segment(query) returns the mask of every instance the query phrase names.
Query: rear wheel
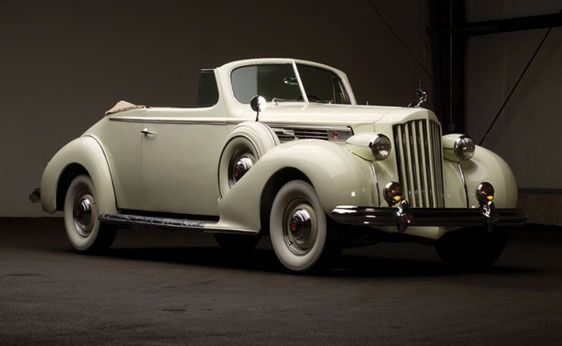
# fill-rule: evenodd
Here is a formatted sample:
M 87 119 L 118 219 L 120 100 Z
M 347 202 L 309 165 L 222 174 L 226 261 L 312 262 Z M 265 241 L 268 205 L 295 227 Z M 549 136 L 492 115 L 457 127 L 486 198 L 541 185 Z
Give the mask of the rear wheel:
M 488 232 L 484 229 L 467 228 L 462 230 L 449 232 L 439 239 L 435 246 L 437 253 L 444 262 L 460 269 L 471 270 L 483 270 L 487 269 L 495 263 L 501 255 L 507 242 L 507 231 L 503 230 L 496 230 L 492 232 Z
M 273 202 L 270 215 L 270 235 L 272 246 L 280 262 L 289 270 L 298 272 L 309 271 L 314 269 L 327 268 L 341 253 L 341 246 L 336 228 L 329 227 L 327 218 L 321 206 L 320 201 L 312 186 L 308 183 L 300 180 L 295 180 L 289 182 L 280 189 Z
M 78 175 L 71 183 L 67 191 L 64 206 L 64 219 L 65 227 L 68 239 L 74 249 L 80 252 L 93 252 L 106 250 L 111 246 L 116 234 L 116 228 L 112 226 L 101 224 L 98 218 L 99 214 L 96 202 L 96 193 L 94 185 L 90 177 L 83 175 Z
M 235 127 L 228 137 L 223 147 L 219 162 L 218 176 L 219 190 L 221 197 L 224 197 L 242 178 L 253 166 L 260 158 L 264 154 L 269 150 L 276 146 L 279 142 L 276 136 L 269 126 L 259 122 L 245 122 Z

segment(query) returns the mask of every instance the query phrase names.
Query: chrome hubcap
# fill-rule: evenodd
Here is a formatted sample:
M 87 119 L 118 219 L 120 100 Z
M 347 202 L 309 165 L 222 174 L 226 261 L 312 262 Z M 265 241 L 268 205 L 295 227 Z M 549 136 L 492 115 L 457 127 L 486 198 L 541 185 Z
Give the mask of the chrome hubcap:
M 241 155 L 235 155 L 231 161 L 229 172 L 229 185 L 232 186 L 237 182 L 253 167 L 255 160 L 254 156 L 249 153 L 244 153 Z
M 289 204 L 285 211 L 283 230 L 285 242 L 290 251 L 297 255 L 304 255 L 310 251 L 316 241 L 317 233 L 317 221 L 315 212 L 311 205 L 308 202 L 300 200 L 296 200 Z
M 94 199 L 90 194 L 86 193 L 87 194 L 79 195 L 74 204 L 73 212 L 75 229 L 78 234 L 83 237 L 87 237 L 91 232 L 95 223 L 93 209 Z

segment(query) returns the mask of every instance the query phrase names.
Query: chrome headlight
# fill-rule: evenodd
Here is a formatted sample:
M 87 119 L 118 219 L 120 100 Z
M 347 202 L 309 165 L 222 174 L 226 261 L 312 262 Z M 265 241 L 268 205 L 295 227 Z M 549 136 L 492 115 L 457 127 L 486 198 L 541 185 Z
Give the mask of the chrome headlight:
M 474 154 L 475 150 L 475 145 L 473 140 L 470 137 L 462 135 L 454 143 L 453 150 L 458 160 L 468 160 L 472 158 Z
M 391 150 L 391 143 L 390 139 L 386 136 L 382 134 L 376 134 L 369 143 L 369 147 L 373 156 L 377 160 L 382 160 L 386 159 L 389 155 Z

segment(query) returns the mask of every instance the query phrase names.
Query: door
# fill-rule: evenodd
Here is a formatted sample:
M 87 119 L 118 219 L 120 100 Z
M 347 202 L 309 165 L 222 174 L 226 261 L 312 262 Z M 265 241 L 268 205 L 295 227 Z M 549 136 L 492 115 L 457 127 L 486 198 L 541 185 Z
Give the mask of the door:
M 119 113 L 110 116 L 103 122 L 99 128 L 91 129 L 99 138 L 104 147 L 113 181 L 117 205 L 119 209 L 143 210 L 144 206 L 144 196 L 142 176 L 141 153 L 142 136 L 141 131 L 143 110 L 125 112 L 126 116 Z
M 171 115 L 165 110 L 152 110 L 147 117 L 143 127 L 147 133 L 143 136 L 142 147 L 142 162 L 144 193 L 146 209 L 150 211 L 214 216 L 218 216 L 218 165 L 223 143 L 235 124 L 229 124 L 226 119 L 203 117 L 200 111 L 186 109 Z

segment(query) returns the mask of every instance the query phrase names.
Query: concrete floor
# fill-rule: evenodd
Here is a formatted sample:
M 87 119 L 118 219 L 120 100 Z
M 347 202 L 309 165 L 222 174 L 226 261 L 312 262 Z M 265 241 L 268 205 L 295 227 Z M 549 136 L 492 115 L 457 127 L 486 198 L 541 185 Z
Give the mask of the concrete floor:
M 495 268 L 487 273 L 453 273 L 441 264 L 431 247 L 414 244 L 382 244 L 360 249 L 346 250 L 341 260 L 330 273 L 320 276 L 288 275 L 281 270 L 266 240 L 246 258 L 237 260 L 225 256 L 208 235 L 151 231 L 121 231 L 111 251 L 102 256 L 75 255 L 66 242 L 61 219 L 0 219 L 0 344 L 97 344 L 126 345 L 268 343 L 301 344 L 359 344 L 448 343 L 477 344 L 560 344 L 562 337 L 562 242 L 559 237 L 536 237 L 530 232 L 517 233 Z

